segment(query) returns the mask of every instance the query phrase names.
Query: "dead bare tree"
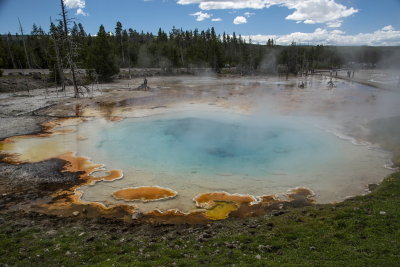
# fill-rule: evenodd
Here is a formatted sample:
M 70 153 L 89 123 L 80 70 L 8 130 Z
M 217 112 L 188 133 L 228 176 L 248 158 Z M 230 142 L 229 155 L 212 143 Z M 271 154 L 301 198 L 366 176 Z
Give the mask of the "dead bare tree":
M 62 62 L 61 61 L 60 52 L 58 44 L 59 40 L 58 41 L 57 36 L 50 35 L 50 39 L 51 37 L 54 43 L 54 47 L 56 59 L 57 66 L 58 72 L 60 78 L 60 82 L 62 87 L 62 91 L 65 92 L 65 81 Z M 50 19 L 50 23 L 52 23 L 51 17 Z M 55 74 L 55 78 L 56 80 L 56 76 Z M 55 67 L 54 70 L 56 70 Z M 56 82 L 57 84 L 57 81 Z
M 22 25 L 20 19 L 18 18 L 19 25 L 20 27 L 20 31 L 23 44 L 25 55 L 27 63 L 27 66 L 30 70 L 31 68 L 31 67 L 28 54 L 27 51 L 26 45 L 25 41 L 24 36 Z
M 76 80 L 75 67 L 73 60 L 73 56 L 72 41 L 69 35 L 68 24 L 68 23 L 66 15 L 64 0 L 61 0 L 61 5 L 62 15 L 64 30 L 64 37 L 67 42 L 68 52 L 68 64 L 69 62 L 71 72 L 72 80 L 74 88 L 74 96 L 75 98 L 79 98 L 79 91 Z

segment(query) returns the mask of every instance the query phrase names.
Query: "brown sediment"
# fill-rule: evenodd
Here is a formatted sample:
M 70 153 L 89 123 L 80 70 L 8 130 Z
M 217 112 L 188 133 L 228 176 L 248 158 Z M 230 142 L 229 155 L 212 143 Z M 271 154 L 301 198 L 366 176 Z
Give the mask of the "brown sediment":
M 72 187 L 67 190 L 62 190 L 57 192 L 52 195 L 53 199 L 51 203 L 39 205 L 44 211 L 52 214 L 65 215 L 71 216 L 74 211 L 85 209 L 85 210 L 90 209 L 93 216 L 117 217 L 120 218 L 128 214 L 132 214 L 136 211 L 136 207 L 131 205 L 117 204 L 106 205 L 98 202 L 83 202 L 81 199 L 83 193 L 78 189 L 84 185 L 91 185 L 100 181 L 114 181 L 123 177 L 122 170 L 115 170 L 107 171 L 107 175 L 100 177 L 95 177 L 90 174 L 96 171 L 103 170 L 104 165 L 91 162 L 88 158 L 76 156 L 73 152 L 68 152 L 57 157 L 68 162 L 64 167 L 63 172 L 76 172 L 80 173 L 79 177 L 81 181 L 79 184 Z
M 67 118 L 60 118 L 45 122 L 41 124 L 42 128 L 43 128 L 42 133 L 47 134 L 45 133 L 52 134 L 53 134 L 59 130 L 55 131 L 55 129 L 61 127 L 74 126 L 79 125 L 79 124 L 88 120 L 88 118 L 76 117 L 69 117 Z M 61 130 L 60 133 L 64 133 Z
M 141 186 L 143 187 L 126 188 L 112 193 L 113 197 L 119 200 L 132 201 L 138 201 L 147 202 L 151 201 L 164 200 L 174 198 L 177 194 L 177 192 L 167 188 L 163 188 L 158 186 Z
M 15 147 L 18 140 L 28 139 L 33 138 L 40 138 L 71 133 L 75 131 L 75 129 L 57 129 L 61 127 L 75 126 L 83 122 L 89 120 L 85 118 L 60 118 L 45 122 L 41 124 L 42 128 L 42 132 L 35 134 L 24 135 L 9 137 L 1 141 L 0 142 L 0 155 L 2 155 L 2 161 L 11 164 L 19 164 L 27 162 L 34 162 L 41 161 L 52 158 L 53 156 L 45 157 L 46 153 L 35 153 L 43 155 L 37 160 L 24 160 L 20 154 L 12 152 Z M 31 149 L 33 151 L 45 151 L 46 149 L 51 150 L 51 149 L 47 147 L 52 147 L 54 144 L 49 143 L 47 146 L 42 146 Z
M 157 223 L 180 224 L 188 224 L 186 223 L 192 224 L 207 223 L 210 219 L 206 217 L 203 210 L 195 210 L 188 213 L 185 213 L 176 209 L 172 209 L 166 211 L 154 210 L 145 214 L 142 220 L 144 222 L 153 223 Z
M 205 208 L 209 208 L 214 207 L 216 203 L 215 204 L 216 201 L 225 202 L 232 202 L 240 206 L 244 204 L 250 205 L 252 203 L 256 203 L 257 199 L 253 196 L 251 195 L 231 194 L 224 192 L 215 192 L 211 193 L 205 193 L 197 195 L 193 200 L 195 201 L 197 207 Z
M 124 119 L 123 117 L 119 116 L 111 116 L 113 117 L 109 117 L 109 121 L 120 121 Z
M 6 163 L 13 164 L 17 164 L 22 163 L 18 161 L 18 155 L 14 153 L 6 152 L 7 151 L 11 151 L 13 147 L 14 143 L 14 142 L 11 138 L 7 138 L 1 141 L 0 142 L 0 151 L 1 161 Z
M 102 181 L 106 181 L 111 182 L 123 178 L 123 174 L 121 170 L 114 170 L 106 171 L 107 175 L 98 177 L 90 175 L 97 171 L 103 170 L 104 165 L 100 164 L 95 164 L 89 159 L 85 157 L 81 157 L 77 156 L 73 152 L 69 152 L 56 157 L 68 162 L 64 167 L 63 172 L 77 172 L 81 173 L 79 177 L 82 181 L 80 185 L 76 187 L 71 189 L 71 191 L 74 191 L 80 187 L 84 185 L 92 185 L 97 182 Z
M 104 166 L 101 164 L 96 164 L 90 161 L 88 158 L 84 157 L 79 157 L 75 155 L 76 154 L 72 152 L 68 152 L 66 153 L 58 156 L 58 158 L 62 159 L 68 162 L 64 167 L 63 171 L 68 172 L 83 172 L 80 176 L 81 179 L 86 179 L 91 178 L 90 176 L 94 171 L 98 170 Z
M 261 201 L 259 202 L 266 204 L 274 204 L 272 203 L 280 202 L 280 199 L 279 201 L 277 195 L 265 195 L 260 197 Z
M 288 191 L 286 195 L 289 200 L 294 201 L 307 201 L 313 203 L 315 202 L 314 195 L 315 197 L 315 193 L 311 190 L 307 188 L 303 187 L 299 187 L 288 190 Z

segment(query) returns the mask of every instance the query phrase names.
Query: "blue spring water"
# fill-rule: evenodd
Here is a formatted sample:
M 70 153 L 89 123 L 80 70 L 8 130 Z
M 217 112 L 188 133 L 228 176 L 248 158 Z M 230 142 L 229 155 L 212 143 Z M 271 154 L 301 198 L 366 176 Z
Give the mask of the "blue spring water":
M 258 118 L 254 119 L 246 116 L 232 115 L 227 116 L 194 114 L 188 114 L 178 116 L 152 117 L 137 119 L 127 119 L 102 130 L 100 134 L 100 140 L 97 145 L 97 149 L 107 153 L 109 157 L 116 159 L 127 168 L 137 168 L 169 173 L 233 174 L 259 176 L 282 171 L 286 173 L 301 172 L 311 168 L 316 165 L 327 164 L 338 155 L 335 145 L 337 141 L 335 137 L 315 128 L 307 122 L 294 119 L 278 118 L 271 119 L 265 118 Z

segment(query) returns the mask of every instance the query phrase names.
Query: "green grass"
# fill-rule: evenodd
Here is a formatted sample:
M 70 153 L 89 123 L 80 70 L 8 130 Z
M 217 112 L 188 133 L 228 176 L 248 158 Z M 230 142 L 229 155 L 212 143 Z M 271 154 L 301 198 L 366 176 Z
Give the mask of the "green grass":
M 141 225 L 126 225 L 115 222 L 47 218 L 46 216 L 30 217 L 26 215 L 17 220 L 13 214 L 0 215 L 0 265 L 21 266 L 80 266 L 84 265 L 99 266 L 262 266 L 400 266 L 400 173 L 395 173 L 384 180 L 375 191 L 365 196 L 356 197 L 334 205 L 319 205 L 302 208 L 293 208 L 278 216 L 270 216 L 242 219 L 233 219 L 202 225 L 159 226 Z M 57 232 L 51 234 L 52 229 Z

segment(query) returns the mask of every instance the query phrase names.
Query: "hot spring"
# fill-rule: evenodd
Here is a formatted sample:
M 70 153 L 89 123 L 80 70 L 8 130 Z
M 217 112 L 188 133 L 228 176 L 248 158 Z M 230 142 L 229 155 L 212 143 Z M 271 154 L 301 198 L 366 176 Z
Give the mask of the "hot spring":
M 102 131 L 88 131 L 98 133 L 79 144 L 81 150 L 97 162 L 105 163 L 109 167 L 123 170 L 125 178 L 111 183 L 104 182 L 82 188 L 84 200 L 100 202 L 105 201 L 116 201 L 111 198 L 112 191 L 123 188 L 155 185 L 175 190 L 178 194 L 175 198 L 165 201 L 141 203 L 134 203 L 145 210 L 177 208 L 186 211 L 193 207 L 192 198 L 201 193 L 221 191 L 232 193 L 248 194 L 256 196 L 285 192 L 289 189 L 301 186 L 313 189 L 319 202 L 337 201 L 355 193 L 363 193 L 368 183 L 390 172 L 383 167 L 389 156 L 382 151 L 372 150 L 365 146 L 355 145 L 338 137 L 322 128 L 315 119 L 308 118 L 276 116 L 263 118 L 252 116 L 207 112 L 198 112 L 172 113 L 166 115 L 127 119 L 117 123 L 93 122 L 87 124 L 102 124 Z M 95 140 L 95 146 L 85 147 L 89 140 Z
M 193 198 L 201 193 L 222 192 L 259 196 L 285 192 L 289 189 L 297 187 L 308 187 L 316 193 L 316 200 L 320 202 L 339 201 L 350 195 L 364 193 L 367 183 L 376 182 L 376 177 L 382 177 L 389 173 L 384 167 L 389 155 L 380 150 L 371 149 L 363 145 L 355 145 L 347 140 L 341 139 L 322 128 L 323 123 L 314 118 L 287 116 L 274 116 L 269 117 L 202 110 L 202 111 L 168 112 L 164 114 L 137 118 L 129 118 L 116 122 L 98 119 L 59 129 L 75 131 L 46 137 L 20 139 L 14 149 L 20 154 L 22 161 L 25 157 L 37 161 L 70 151 L 89 158 L 94 162 L 105 164 L 107 170 L 120 169 L 124 175 L 122 179 L 111 182 L 100 182 L 80 187 L 83 201 L 106 204 L 127 202 L 112 195 L 116 192 L 125 188 L 158 187 L 170 189 L 176 192 L 176 197 L 155 201 L 128 201 L 143 211 L 177 209 L 187 212 L 195 208 Z
M 105 167 L 96 169 L 91 175 L 99 180 L 77 187 L 76 191 L 82 203 L 100 203 L 107 207 L 117 204 L 127 204 L 144 213 L 156 210 L 165 211 L 175 209 L 185 212 L 192 211 L 199 207 L 195 200 L 207 193 L 225 192 L 229 194 L 258 197 L 284 193 L 293 188 L 304 187 L 314 191 L 316 202 L 323 203 L 342 201 L 347 197 L 365 193 L 368 184 L 379 182 L 392 171 L 384 167 L 390 160 L 391 154 L 369 144 L 346 137 L 340 129 L 363 129 L 360 125 L 382 113 L 380 108 L 384 99 L 395 99 L 392 92 L 387 98 L 382 97 L 390 93 L 355 84 L 341 83 L 333 90 L 325 89 L 326 80 L 317 77 L 310 80 L 306 89 L 300 90 L 289 81 L 247 80 L 206 79 L 182 80 L 174 79 L 170 81 L 159 80 L 159 88 L 155 87 L 154 97 L 115 103 L 111 106 L 99 106 L 97 111 L 85 108 L 79 123 L 67 123 L 52 130 L 52 134 L 35 135 L 11 138 L 11 142 L 2 144 L 2 151 L 14 155 L 17 161 L 36 162 L 57 157 L 65 159 L 65 153 L 73 152 Z M 397 106 L 388 101 L 384 113 L 398 115 Z M 100 181 L 111 170 L 120 170 L 123 174 L 115 172 L 117 180 L 107 179 Z M 170 90 L 167 84 L 175 84 Z M 124 100 L 127 93 L 121 91 Z M 238 208 L 225 206 L 229 209 Z

